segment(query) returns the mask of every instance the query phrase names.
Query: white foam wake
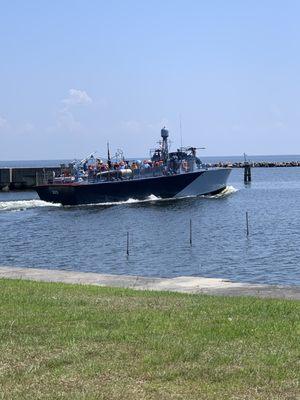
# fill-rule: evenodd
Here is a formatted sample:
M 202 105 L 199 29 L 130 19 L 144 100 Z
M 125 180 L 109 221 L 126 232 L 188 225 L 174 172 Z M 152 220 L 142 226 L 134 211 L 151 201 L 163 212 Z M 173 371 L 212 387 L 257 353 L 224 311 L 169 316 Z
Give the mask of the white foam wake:
M 32 200 L 26 200 L 10 201 L 0 202 L 0 211 L 19 211 L 32 208 L 43 207 L 57 207 L 61 206 L 60 204 L 56 204 L 43 201 L 41 200 L 36 199 Z
M 79 205 L 80 207 L 91 206 L 101 206 L 120 205 L 133 204 L 137 203 L 141 203 L 157 201 L 170 200 L 175 200 L 173 199 L 163 199 L 154 195 L 150 195 L 145 199 L 142 200 L 131 198 L 125 201 L 106 202 L 98 203 L 94 203 Z M 72 207 L 74 206 L 69 206 Z
M 145 199 L 143 199 L 143 200 L 131 198 L 125 201 L 105 202 L 98 203 L 94 203 L 79 205 L 79 207 L 94 206 L 104 206 L 119 205 L 123 205 L 152 202 L 161 202 L 168 201 L 166 202 L 182 200 L 190 198 L 197 198 L 198 196 L 196 195 L 184 196 L 180 197 L 164 198 L 158 197 L 152 194 Z M 200 196 L 198 197 L 206 198 L 210 199 L 213 198 L 213 199 L 225 197 L 230 195 L 238 191 L 238 189 L 237 189 L 232 186 L 227 186 L 223 191 L 215 195 L 208 195 Z M 74 207 L 72 206 L 66 206 L 69 207 Z
M 51 203 L 36 199 L 31 200 L 26 200 L 10 201 L 0 202 L 0 211 L 19 211 L 33 208 L 44 207 L 62 207 L 62 205 L 58 203 Z M 152 202 L 165 201 L 175 201 L 186 198 L 191 197 L 197 197 L 195 196 L 189 196 L 178 198 L 161 198 L 154 195 L 150 195 L 145 199 L 142 200 L 131 198 L 125 201 L 108 202 L 98 203 L 94 203 L 82 205 L 78 207 L 95 206 L 101 206 L 122 205 L 131 204 Z M 220 198 L 225 197 L 234 193 L 239 190 L 231 186 L 227 186 L 222 192 L 216 195 L 212 195 L 204 196 L 206 198 Z M 72 206 L 66 206 L 69 207 L 74 207 Z
M 238 189 L 237 189 L 230 185 L 231 186 L 226 186 L 226 188 L 221 192 L 215 195 L 210 195 L 204 197 L 208 198 L 213 198 L 213 199 L 217 198 L 221 198 L 226 197 L 238 191 Z

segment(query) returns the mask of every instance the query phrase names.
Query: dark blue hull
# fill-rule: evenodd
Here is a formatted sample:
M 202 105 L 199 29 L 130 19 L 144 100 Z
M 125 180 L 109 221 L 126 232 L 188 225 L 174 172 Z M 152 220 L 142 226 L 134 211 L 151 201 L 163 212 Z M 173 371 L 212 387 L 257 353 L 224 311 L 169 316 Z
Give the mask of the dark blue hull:
M 131 198 L 136 199 L 145 199 L 151 195 L 162 198 L 182 197 L 192 195 L 197 195 L 215 193 L 221 191 L 226 187 L 226 183 L 230 170 L 222 169 L 214 171 L 225 171 L 227 172 L 218 175 L 210 173 L 214 170 L 208 171 L 200 171 L 176 175 L 163 176 L 140 179 L 109 181 L 111 182 L 87 183 L 53 184 L 37 186 L 36 190 L 40 198 L 45 201 L 67 205 L 89 204 L 111 202 L 125 201 Z

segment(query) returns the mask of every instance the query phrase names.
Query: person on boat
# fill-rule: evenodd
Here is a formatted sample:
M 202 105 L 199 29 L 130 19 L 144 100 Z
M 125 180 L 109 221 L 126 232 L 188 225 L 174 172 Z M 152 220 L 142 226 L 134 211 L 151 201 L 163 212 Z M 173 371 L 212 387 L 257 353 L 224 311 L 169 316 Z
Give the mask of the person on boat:
M 94 164 L 95 163 L 95 159 L 93 155 L 92 153 L 88 160 L 88 165 Z
M 100 167 L 100 171 L 103 172 L 108 171 L 108 165 L 104 163 L 102 163 Z
M 142 168 L 146 169 L 150 168 L 150 165 L 148 161 L 146 160 L 144 160 L 142 166 Z
M 128 160 L 126 160 L 125 163 L 125 169 L 130 169 L 130 164 Z
M 96 159 L 96 167 L 99 172 L 101 169 L 101 167 L 103 163 L 101 159 Z
M 137 168 L 138 170 L 138 167 L 135 161 L 133 161 L 130 168 L 131 168 L 132 171 L 136 170 Z
M 178 169 L 178 163 L 176 159 L 175 158 L 171 158 L 169 162 L 169 170 L 171 174 L 176 174 Z

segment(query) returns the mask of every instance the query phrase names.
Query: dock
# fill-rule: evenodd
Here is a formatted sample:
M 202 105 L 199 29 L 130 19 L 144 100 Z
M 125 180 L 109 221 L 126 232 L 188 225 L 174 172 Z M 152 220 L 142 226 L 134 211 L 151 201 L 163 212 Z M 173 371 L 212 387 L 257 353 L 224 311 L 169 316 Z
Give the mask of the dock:
M 23 190 L 30 189 L 42 182 L 44 182 L 52 178 L 54 174 L 60 175 L 61 170 L 61 166 L 54 166 L 52 167 L 43 167 L 5 168 L 0 168 L 0 190 L 6 191 L 13 190 Z

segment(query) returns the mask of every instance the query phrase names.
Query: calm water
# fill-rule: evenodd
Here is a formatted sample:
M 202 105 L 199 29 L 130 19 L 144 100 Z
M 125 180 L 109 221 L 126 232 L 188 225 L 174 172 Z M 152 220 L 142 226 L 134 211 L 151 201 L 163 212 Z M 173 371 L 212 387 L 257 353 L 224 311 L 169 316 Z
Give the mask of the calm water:
M 230 187 L 225 195 L 211 198 L 189 198 L 180 200 L 136 202 L 132 201 L 124 204 L 71 207 L 52 206 L 38 200 L 34 192 L 0 193 L 0 221 L 1 227 L 0 264 L 5 265 L 77 270 L 119 274 L 131 274 L 172 277 L 182 275 L 190 275 L 226 278 L 235 281 L 281 284 L 300 284 L 300 217 L 300 168 L 284 168 L 264 169 L 253 169 L 253 183 L 247 187 L 243 185 L 242 170 L 233 170 L 229 182 Z M 250 224 L 250 237 L 246 238 L 245 211 L 249 210 Z M 193 247 L 189 246 L 189 218 L 193 219 Z M 130 231 L 130 257 L 126 256 L 126 231 Z

